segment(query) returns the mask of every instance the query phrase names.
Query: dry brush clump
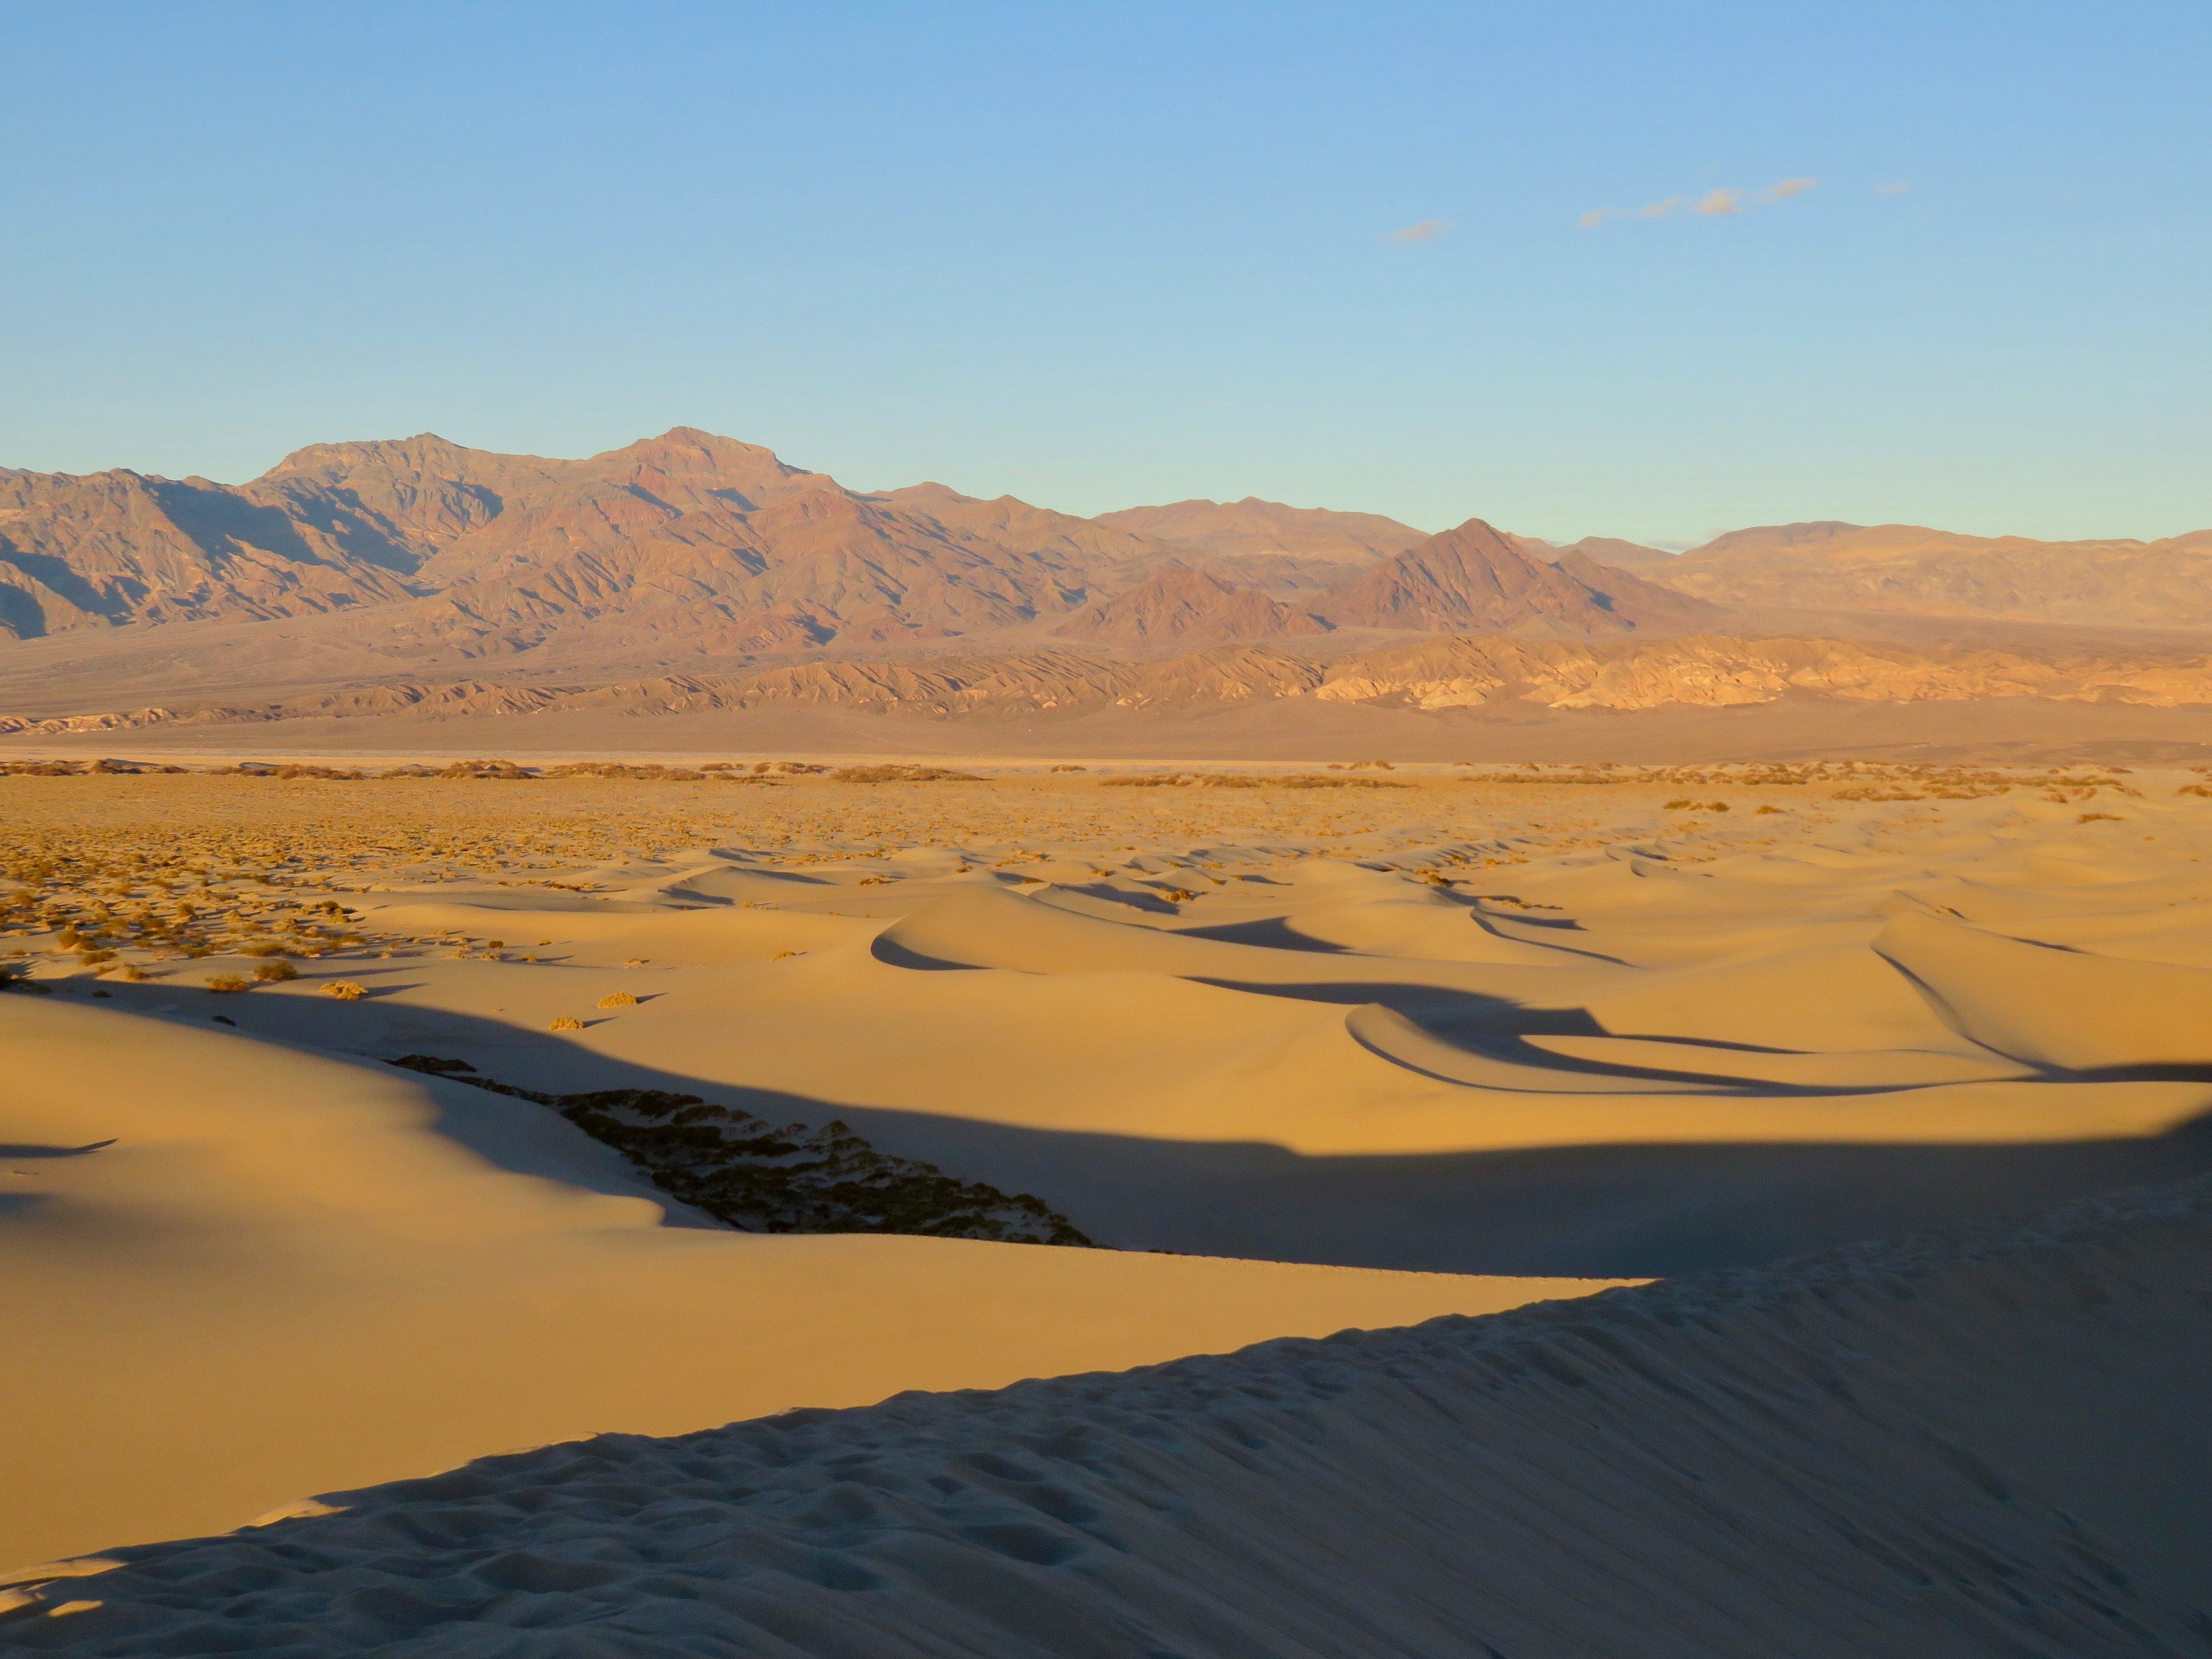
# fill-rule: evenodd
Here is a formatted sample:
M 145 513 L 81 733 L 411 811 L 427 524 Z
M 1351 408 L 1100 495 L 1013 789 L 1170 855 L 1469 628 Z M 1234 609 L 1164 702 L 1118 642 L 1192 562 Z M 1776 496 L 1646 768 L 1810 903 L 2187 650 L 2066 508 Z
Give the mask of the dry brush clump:
M 708 1103 L 697 1096 L 633 1089 L 558 1095 L 528 1090 L 476 1075 L 467 1062 L 416 1054 L 390 1063 L 547 1106 L 621 1153 L 670 1195 L 743 1231 L 779 1233 L 896 1233 L 1087 1247 L 1093 1243 L 1037 1198 L 957 1178 L 927 1163 L 885 1156 L 841 1121 L 777 1127 L 739 1109 Z
M 319 988 L 322 994 L 337 1000 L 351 1001 L 362 1000 L 366 995 L 366 988 L 358 982 L 343 980 L 325 981 Z
M 932 781 L 984 781 L 981 775 L 927 765 L 889 763 L 836 769 L 829 774 L 830 781 L 843 783 L 924 782 Z
M 1413 787 L 1405 781 L 1364 776 L 1330 776 L 1321 774 L 1268 775 L 1181 772 L 1111 776 L 1097 779 L 1097 787 L 1184 787 L 1231 789 L 1287 788 L 1291 789 L 1395 789 Z

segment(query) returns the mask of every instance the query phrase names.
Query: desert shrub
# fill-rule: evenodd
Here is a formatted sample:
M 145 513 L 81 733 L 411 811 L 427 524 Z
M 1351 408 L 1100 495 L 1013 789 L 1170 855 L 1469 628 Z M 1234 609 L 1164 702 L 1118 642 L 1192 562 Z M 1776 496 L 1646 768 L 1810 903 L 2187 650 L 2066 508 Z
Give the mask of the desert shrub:
M 706 775 L 705 771 L 669 767 L 656 763 L 627 763 L 610 762 L 579 762 L 552 768 L 541 775 L 552 778 L 586 776 L 647 781 L 702 781 Z
M 330 981 L 319 987 L 322 994 L 343 1000 L 358 1000 L 365 995 L 365 988 L 356 982 L 349 981 Z
M 638 999 L 633 994 L 625 991 L 615 991 L 599 999 L 597 1006 L 601 1009 L 638 1006 Z
M 552 1020 L 547 1029 L 552 1032 L 576 1031 L 585 1029 L 583 1022 L 574 1017 L 563 1015 Z
M 2106 821 L 2119 822 L 2124 821 L 2119 815 L 2100 812 L 2087 812 L 2078 815 L 2076 821 L 2077 824 L 2084 824 L 2096 821 Z
M 452 763 L 433 775 L 439 778 L 448 780 L 488 779 L 513 780 L 530 780 L 538 775 L 534 770 L 522 767 L 510 761 L 496 760 L 475 760 Z
M 289 962 L 277 960 L 261 962 L 254 969 L 253 977 L 258 982 L 280 982 L 295 980 L 299 977 L 298 971 Z
M 20 963 L 0 963 L 0 993 L 17 992 L 33 994 L 51 994 L 51 987 L 31 979 L 27 967 Z
M 290 948 L 283 943 L 267 941 L 246 944 L 240 948 L 239 954 L 252 957 L 262 957 L 278 956 L 285 953 Z
M 894 763 L 879 765 L 842 768 L 830 773 L 832 781 L 868 783 L 897 781 L 980 781 L 979 775 L 936 767 Z
M 147 981 L 150 977 L 144 971 L 135 964 L 125 963 L 101 970 L 104 976 L 125 982 L 137 983 Z
M 1238 774 L 1168 773 L 1103 777 L 1098 780 L 1100 787 L 1187 787 L 1223 788 L 1259 788 L 1271 787 L 1294 788 L 1399 788 L 1413 787 L 1400 781 L 1363 776 L 1331 776 L 1321 774 L 1268 775 Z
M 209 976 L 205 982 L 210 993 L 223 994 L 243 993 L 252 982 L 242 975 L 224 973 Z
M 475 1077 L 467 1062 L 410 1054 L 392 1064 L 548 1106 L 624 1156 L 664 1191 L 739 1230 L 780 1233 L 898 1233 L 1088 1247 L 1092 1242 L 1037 1198 L 958 1179 L 929 1164 L 885 1156 L 839 1121 L 812 1130 L 796 1123 L 778 1127 L 741 1110 L 707 1103 L 696 1096 L 646 1090 L 617 1090 L 557 1096 Z

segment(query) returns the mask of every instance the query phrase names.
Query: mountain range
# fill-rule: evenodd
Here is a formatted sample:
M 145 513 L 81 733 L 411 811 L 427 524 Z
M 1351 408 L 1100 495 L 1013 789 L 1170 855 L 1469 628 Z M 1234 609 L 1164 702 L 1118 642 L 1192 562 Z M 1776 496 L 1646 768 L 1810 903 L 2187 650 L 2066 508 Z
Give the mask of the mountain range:
M 1358 678 L 1345 665 L 1442 635 L 1513 656 L 1540 641 L 1573 641 L 1608 675 L 1659 641 L 1806 641 L 1911 638 L 1927 672 L 1980 684 L 1941 637 L 1951 623 L 1976 618 L 1983 646 L 2032 667 L 2037 696 L 2142 670 L 2173 694 L 2177 635 L 2212 629 L 2212 530 L 2155 541 L 2047 542 L 1826 522 L 1738 530 L 1680 556 L 1605 538 L 1559 545 L 1472 520 L 1435 535 L 1376 514 L 1195 500 L 1082 517 L 932 484 L 859 492 L 753 445 L 682 428 L 580 461 L 491 453 L 434 437 L 311 446 L 242 486 L 115 471 L 82 476 L 0 471 L 0 688 L 18 723 L 116 713 L 122 697 L 181 710 L 255 707 L 428 685 L 549 686 L 561 697 L 670 674 L 741 678 L 836 664 L 934 659 L 1030 664 L 1087 653 L 1096 671 L 1059 670 L 1049 702 L 1080 702 L 1085 684 L 1123 693 L 1133 663 L 1223 647 L 1265 647 L 1304 663 L 1303 695 Z M 1677 645 L 1671 656 L 1694 679 L 1711 653 Z M 1602 641 L 1645 641 L 1623 657 Z M 1493 690 L 1526 679 L 1499 669 Z

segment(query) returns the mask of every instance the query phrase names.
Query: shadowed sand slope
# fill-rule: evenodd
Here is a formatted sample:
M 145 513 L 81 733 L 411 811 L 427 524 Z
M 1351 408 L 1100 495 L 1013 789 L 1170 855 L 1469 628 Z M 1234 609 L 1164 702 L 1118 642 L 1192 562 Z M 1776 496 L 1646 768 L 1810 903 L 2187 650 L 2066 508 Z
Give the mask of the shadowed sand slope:
M 538 1106 L 418 1076 L 173 1024 L 14 997 L 0 1000 L 0 1049 L 20 1058 L 0 1118 L 9 1186 L 0 1191 L 0 1268 L 6 1275 L 10 1348 L 40 1360 L 0 1385 L 11 1425 L 72 1425 L 70 1432 L 12 1435 L 0 1458 L 0 1554 L 20 1560 L 137 1537 L 234 1524 L 321 1486 L 429 1472 L 484 1451 L 601 1431 L 681 1431 L 793 1405 L 863 1403 L 905 1389 L 995 1386 L 1025 1376 L 1124 1365 L 1281 1335 L 1492 1309 L 1594 1285 L 1398 1273 L 918 1237 L 739 1234 L 705 1223 L 663 1226 L 663 1197 L 615 1154 Z
M 797 1413 L 668 1441 L 615 1436 L 477 1462 L 444 1476 L 327 1497 L 318 1513 L 222 1537 L 119 1551 L 23 1588 L 6 1636 L 27 1650 L 127 1656 L 206 1651 L 477 1653 L 1266 1659 L 1480 1655 L 1502 1659 L 2074 1659 L 2204 1651 L 2212 1437 L 2199 1401 L 2212 1346 L 2212 1188 L 2199 1182 L 2107 1199 L 2043 1217 L 1482 1318 L 1259 1347 L 1115 1376 L 1072 1376 L 982 1395 L 908 1395 L 864 1411 Z

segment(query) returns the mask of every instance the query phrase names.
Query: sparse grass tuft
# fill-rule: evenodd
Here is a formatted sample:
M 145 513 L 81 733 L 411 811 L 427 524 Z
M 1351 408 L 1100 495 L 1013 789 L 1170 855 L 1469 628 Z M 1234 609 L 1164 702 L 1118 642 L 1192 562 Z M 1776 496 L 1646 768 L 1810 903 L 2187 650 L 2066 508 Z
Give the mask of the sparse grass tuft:
M 254 969 L 253 977 L 258 982 L 279 982 L 295 980 L 299 977 L 298 971 L 289 962 L 277 960 L 261 962 Z
M 577 1031 L 585 1029 L 583 1022 L 574 1017 L 563 1015 L 552 1020 L 547 1029 L 552 1032 Z
M 625 991 L 617 991 L 607 994 L 599 999 L 597 1006 L 601 1009 L 635 1006 L 638 1006 L 639 1000 L 633 994 Z
M 231 973 L 225 973 L 209 976 L 206 981 L 207 988 L 212 993 L 222 994 L 242 993 L 248 988 L 251 982 L 245 975 Z

